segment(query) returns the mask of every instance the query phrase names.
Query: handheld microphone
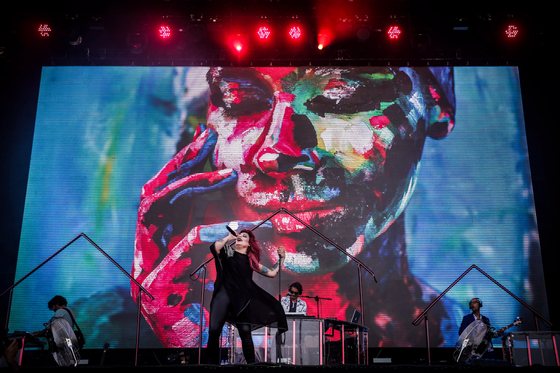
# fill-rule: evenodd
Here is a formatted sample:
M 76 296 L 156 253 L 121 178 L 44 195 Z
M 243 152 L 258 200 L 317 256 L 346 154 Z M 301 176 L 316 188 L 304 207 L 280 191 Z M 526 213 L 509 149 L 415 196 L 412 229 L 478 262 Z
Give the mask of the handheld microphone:
M 226 225 L 227 230 L 234 236 L 237 237 L 237 233 L 231 228 L 230 229 L 229 225 Z

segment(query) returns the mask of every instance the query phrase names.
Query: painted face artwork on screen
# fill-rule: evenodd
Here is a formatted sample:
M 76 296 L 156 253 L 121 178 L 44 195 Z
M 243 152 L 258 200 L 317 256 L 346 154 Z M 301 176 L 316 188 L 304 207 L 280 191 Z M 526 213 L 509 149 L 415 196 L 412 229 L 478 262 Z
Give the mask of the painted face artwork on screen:
M 428 128 L 435 123 L 426 123 L 426 107 L 421 106 L 419 88 L 406 73 L 377 68 L 257 69 L 237 69 L 215 68 L 208 73 L 212 99 L 207 124 L 219 135 L 214 154 L 215 167 L 237 170 L 236 192 L 240 198 L 232 200 L 233 210 L 240 212 L 236 219 L 259 220 L 283 207 L 323 232 L 353 255 L 361 254 L 370 240 L 375 238 L 395 220 L 409 200 L 416 177 L 416 171 L 427 131 L 448 131 L 453 124 L 440 111 L 437 119 L 445 128 Z M 331 273 L 347 263 L 346 257 L 318 236 L 305 231 L 305 227 L 286 213 L 272 218 L 272 242 L 278 242 L 279 236 L 288 250 L 285 266 L 295 272 Z M 272 246 L 267 252 L 274 253 Z M 412 99 L 404 100 L 409 94 Z
M 454 102 L 452 68 L 323 67 L 287 68 L 217 68 L 209 68 L 207 79 L 210 99 L 206 123 L 199 126 L 191 143 L 179 151 L 143 188 L 139 210 L 133 275 L 156 299 L 143 298 L 142 313 L 165 347 L 198 346 L 199 283 L 190 280 L 188 274 L 209 256 L 208 244 L 226 235 L 224 225 L 234 222 L 240 229 L 260 226 L 254 231 L 260 243 L 263 263 L 276 263 L 276 247 L 284 246 L 287 250 L 283 282 L 305 282 L 307 292 L 320 295 L 326 292 L 334 299 L 329 305 L 335 314 L 321 315 L 344 319 L 358 301 L 356 268 L 346 255 L 288 214 L 278 213 L 264 224 L 258 225 L 281 208 L 285 208 L 348 252 L 376 269 L 380 284 L 369 286 L 365 293 L 365 324 L 370 327 L 370 346 L 407 345 L 425 337 L 419 327 L 412 337 L 406 328 L 426 303 L 430 289 L 418 283 L 408 271 L 406 252 L 403 212 L 412 194 L 426 137 L 443 139 L 454 127 Z M 215 275 L 210 265 L 205 288 L 210 292 Z M 446 314 L 442 309 L 439 319 L 431 320 L 438 329 Z M 399 307 L 390 301 L 397 293 L 401 298 Z M 314 314 L 314 304 L 310 304 L 308 313 Z M 137 293 L 133 285 L 132 294 L 136 299 Z M 277 285 L 270 283 L 271 293 Z

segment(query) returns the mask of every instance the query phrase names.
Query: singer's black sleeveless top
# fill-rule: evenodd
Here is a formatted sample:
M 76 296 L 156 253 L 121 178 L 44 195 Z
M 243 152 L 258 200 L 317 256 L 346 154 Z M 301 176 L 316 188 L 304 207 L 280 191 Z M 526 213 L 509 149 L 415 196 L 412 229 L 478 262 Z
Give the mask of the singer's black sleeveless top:
M 239 253 L 233 250 L 228 253 L 225 246 L 218 255 L 213 243 L 210 248 L 215 260 L 217 276 L 214 287 L 212 303 L 216 294 L 221 291 L 226 291 L 230 300 L 227 322 L 234 324 L 250 324 L 253 330 L 265 326 L 278 328 L 282 332 L 288 329 L 285 312 L 280 302 L 269 293 L 257 285 L 252 279 L 253 272 L 247 255 Z

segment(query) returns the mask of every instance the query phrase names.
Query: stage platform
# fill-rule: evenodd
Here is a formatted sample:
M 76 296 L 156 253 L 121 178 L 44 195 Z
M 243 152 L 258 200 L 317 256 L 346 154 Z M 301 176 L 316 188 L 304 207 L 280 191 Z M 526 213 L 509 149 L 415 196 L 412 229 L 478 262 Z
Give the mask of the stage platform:
M 306 372 L 317 373 L 366 372 L 376 372 L 389 373 L 394 372 L 433 373 L 456 372 L 460 373 L 481 372 L 510 373 L 533 372 L 553 373 L 560 372 L 560 368 L 540 365 L 520 367 L 492 366 L 493 365 L 481 366 L 435 365 L 400 365 L 402 364 L 371 366 L 310 366 L 276 365 L 268 363 L 266 364 L 214 366 L 204 365 L 197 365 L 139 366 L 135 367 L 114 365 L 98 366 L 59 367 L 53 366 L 46 367 L 28 366 L 22 366 L 16 372 L 57 372 L 64 371 L 103 372 L 116 371 L 124 373 L 129 371 L 146 372 L 184 372 L 189 369 L 198 372 L 215 372 L 220 371 L 232 373 L 237 372 L 262 372 L 268 370 L 275 373 Z
M 145 372 L 164 371 L 168 372 L 179 371 L 183 372 L 187 369 L 194 369 L 195 371 L 260 372 L 264 370 L 273 370 L 278 373 L 287 372 L 314 372 L 335 373 L 361 371 L 396 372 L 479 372 L 483 371 L 502 372 L 560 372 L 560 367 L 553 365 L 546 365 L 535 363 L 531 365 L 515 366 L 503 360 L 499 353 L 497 358 L 482 359 L 471 365 L 458 364 L 453 361 L 452 357 L 453 349 L 437 348 L 430 350 L 430 359 L 429 363 L 426 349 L 404 348 L 382 349 L 368 349 L 368 363 L 360 365 L 352 364 L 299 365 L 268 363 L 211 365 L 198 364 L 198 349 L 153 349 L 139 350 L 138 355 L 134 349 L 109 349 L 104 352 L 100 350 L 82 350 L 81 359 L 79 366 L 66 368 L 57 366 L 51 354 L 43 350 L 36 350 L 24 351 L 21 365 L 17 372 L 56 371 L 72 369 L 74 371 L 119 371 L 123 373 L 130 370 Z

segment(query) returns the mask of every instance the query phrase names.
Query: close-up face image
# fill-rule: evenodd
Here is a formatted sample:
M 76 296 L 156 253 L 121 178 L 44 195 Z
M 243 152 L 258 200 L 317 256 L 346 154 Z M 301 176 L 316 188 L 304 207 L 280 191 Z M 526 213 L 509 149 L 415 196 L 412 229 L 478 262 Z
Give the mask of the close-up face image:
M 217 169 L 231 169 L 236 172 L 235 195 L 230 203 L 235 220 L 257 220 L 265 218 L 282 207 L 292 212 L 306 223 L 329 232 L 343 248 L 353 255 L 359 255 L 371 241 L 397 218 L 408 202 L 415 185 L 418 164 L 430 126 L 444 126 L 447 132 L 454 126 L 452 107 L 443 92 L 452 90 L 452 74 L 448 71 L 447 88 L 440 87 L 428 68 L 418 73 L 411 69 L 367 68 L 259 68 L 253 69 L 213 68 L 208 73 L 211 103 L 208 112 L 207 126 L 216 132 L 217 138 L 211 159 Z M 347 263 L 347 258 L 291 216 L 285 214 L 273 218 L 269 251 L 273 252 L 273 246 L 282 243 L 289 249 L 286 263 L 288 270 L 304 273 L 313 272 L 328 273 Z M 440 111 L 440 117 L 433 119 L 434 106 Z

